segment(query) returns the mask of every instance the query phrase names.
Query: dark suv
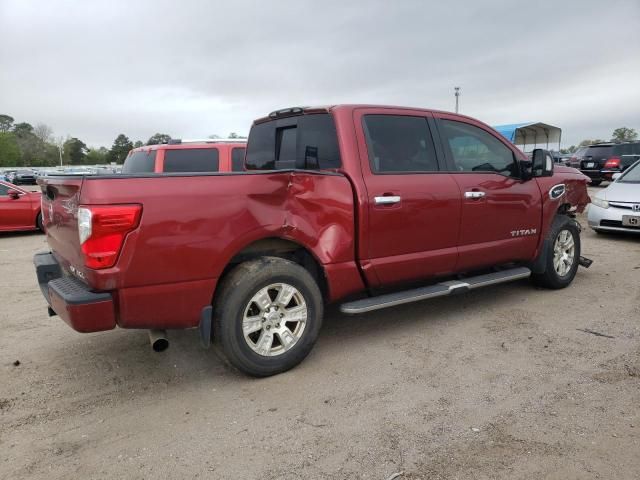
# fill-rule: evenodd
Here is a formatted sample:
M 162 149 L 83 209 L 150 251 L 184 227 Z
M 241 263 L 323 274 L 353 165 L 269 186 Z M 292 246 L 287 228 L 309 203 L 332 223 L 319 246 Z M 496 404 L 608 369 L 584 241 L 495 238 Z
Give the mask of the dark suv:
M 591 145 L 578 149 L 570 160 L 570 166 L 575 166 L 583 173 L 591 178 L 591 185 L 598 185 L 603 181 L 609 181 L 614 173 L 623 171 L 640 158 L 640 142 L 630 142 L 621 144 L 606 143 Z

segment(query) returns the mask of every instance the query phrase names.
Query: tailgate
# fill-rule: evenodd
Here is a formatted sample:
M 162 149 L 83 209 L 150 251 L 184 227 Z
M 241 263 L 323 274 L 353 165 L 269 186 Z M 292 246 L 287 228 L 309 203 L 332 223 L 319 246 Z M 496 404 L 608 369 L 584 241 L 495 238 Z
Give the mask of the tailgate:
M 38 182 L 42 190 L 42 216 L 49 246 L 65 270 L 71 265 L 82 265 L 83 262 L 78 232 L 77 213 L 84 176 L 49 176 L 40 178 Z

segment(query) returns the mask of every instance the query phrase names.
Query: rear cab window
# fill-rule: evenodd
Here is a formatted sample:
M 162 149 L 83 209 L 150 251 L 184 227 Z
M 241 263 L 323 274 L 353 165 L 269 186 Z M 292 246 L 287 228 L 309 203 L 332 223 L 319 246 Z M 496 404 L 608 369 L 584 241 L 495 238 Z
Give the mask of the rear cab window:
M 164 153 L 164 164 L 163 171 L 167 173 L 183 173 L 206 172 L 217 172 L 219 169 L 219 153 L 217 148 L 191 148 L 187 149 L 167 149 Z
M 332 115 L 324 113 L 301 115 L 271 120 L 253 125 L 246 150 L 245 166 L 247 170 L 269 170 L 298 169 L 315 170 L 340 168 L 341 162 L 335 126 Z
M 149 151 L 135 151 L 129 154 L 129 155 L 125 160 L 122 170 L 122 174 L 153 173 L 155 170 L 156 150 L 151 150 Z

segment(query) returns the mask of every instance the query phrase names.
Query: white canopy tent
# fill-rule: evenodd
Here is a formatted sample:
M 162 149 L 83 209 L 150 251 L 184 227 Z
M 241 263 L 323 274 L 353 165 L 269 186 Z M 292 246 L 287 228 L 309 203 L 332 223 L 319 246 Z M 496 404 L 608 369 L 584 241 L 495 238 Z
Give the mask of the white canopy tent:
M 493 128 L 518 147 L 524 152 L 531 151 L 536 148 L 555 149 L 560 150 L 561 137 L 562 129 L 542 122 L 527 122 L 525 123 L 511 124 L 495 126 Z

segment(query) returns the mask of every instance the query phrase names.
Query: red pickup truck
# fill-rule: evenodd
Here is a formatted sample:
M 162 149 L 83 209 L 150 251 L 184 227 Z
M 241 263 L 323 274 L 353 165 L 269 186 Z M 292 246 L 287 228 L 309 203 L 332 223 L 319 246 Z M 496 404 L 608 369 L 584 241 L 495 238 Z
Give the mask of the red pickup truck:
M 164 329 L 199 328 L 205 345 L 215 338 L 233 365 L 250 375 L 265 376 L 282 372 L 298 364 L 309 353 L 319 333 L 325 303 L 340 302 L 343 313 L 354 314 L 528 277 L 540 285 L 559 289 L 571 284 L 579 264 L 586 266 L 591 262 L 580 255 L 580 227 L 573 216 L 588 204 L 587 177 L 573 169 L 553 164 L 550 154 L 537 149 L 531 160 L 486 124 L 465 116 L 423 109 L 359 105 L 340 105 L 328 107 L 283 109 L 254 122 L 248 141 L 244 173 L 187 173 L 41 178 L 44 218 L 50 252 L 34 256 L 38 280 L 52 314 L 59 314 L 75 331 L 86 332 L 123 328 L 150 329 L 156 349 L 167 346 Z
M 173 139 L 168 143 L 139 147 L 131 150 L 125 160 L 122 170 L 123 174 L 197 172 L 220 172 L 243 171 L 246 143 L 245 139 L 215 139 L 191 140 Z

